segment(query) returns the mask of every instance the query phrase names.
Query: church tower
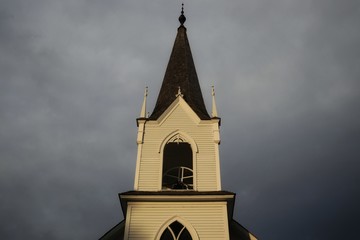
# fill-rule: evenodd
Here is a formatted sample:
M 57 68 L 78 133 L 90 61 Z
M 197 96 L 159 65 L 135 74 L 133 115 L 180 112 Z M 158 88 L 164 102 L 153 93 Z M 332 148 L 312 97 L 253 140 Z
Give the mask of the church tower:
M 220 119 L 217 114 L 214 88 L 212 92 L 213 103 L 211 117 L 208 113 L 205 106 L 184 24 L 186 20 L 183 9 L 179 18 L 180 22 L 172 51 L 155 107 L 151 115 L 147 117 L 146 108 L 147 88 L 145 92 L 143 105 L 137 123 L 138 128 L 137 139 L 137 155 L 134 186 L 134 190 L 119 194 L 121 205 L 125 220 L 120 223 L 99 239 L 171 240 L 227 240 L 231 239 L 248 240 L 256 239 L 253 235 L 233 219 L 235 194 L 221 189 L 219 148 L 220 140 Z

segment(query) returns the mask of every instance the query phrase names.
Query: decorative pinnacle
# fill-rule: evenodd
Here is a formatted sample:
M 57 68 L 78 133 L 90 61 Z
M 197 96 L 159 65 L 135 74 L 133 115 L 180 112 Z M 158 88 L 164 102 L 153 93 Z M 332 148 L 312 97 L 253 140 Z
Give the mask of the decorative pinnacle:
M 180 86 L 178 86 L 178 91 L 176 95 L 176 97 L 180 97 L 179 96 L 183 97 L 185 95 L 182 94 Z
M 216 117 L 214 118 L 218 117 L 217 109 L 216 105 L 215 96 L 215 89 L 213 85 L 212 87 L 212 117 Z
M 144 98 L 142 107 L 140 115 L 140 118 L 144 118 L 147 117 L 146 112 L 146 104 L 148 93 L 148 87 L 146 86 L 144 93 Z
M 184 3 L 182 3 L 182 8 L 181 15 L 179 17 L 179 21 L 181 25 L 182 27 L 185 21 L 186 21 L 186 17 L 184 15 Z

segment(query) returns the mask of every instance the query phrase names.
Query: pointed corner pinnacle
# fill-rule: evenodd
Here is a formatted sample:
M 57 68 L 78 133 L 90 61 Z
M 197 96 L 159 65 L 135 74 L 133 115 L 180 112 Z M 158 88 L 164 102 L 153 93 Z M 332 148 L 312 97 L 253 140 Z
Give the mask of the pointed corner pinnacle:
M 148 87 L 146 86 L 144 93 L 144 98 L 142 108 L 140 114 L 140 118 L 144 118 L 148 117 L 146 115 L 146 104 L 148 93 Z
M 216 108 L 215 93 L 215 89 L 213 85 L 212 87 L 212 116 L 213 118 L 217 118 L 218 117 L 217 106 Z
M 182 3 L 182 8 L 181 15 L 179 17 L 179 21 L 181 25 L 182 26 L 183 26 L 186 20 L 186 17 L 184 15 L 184 3 Z

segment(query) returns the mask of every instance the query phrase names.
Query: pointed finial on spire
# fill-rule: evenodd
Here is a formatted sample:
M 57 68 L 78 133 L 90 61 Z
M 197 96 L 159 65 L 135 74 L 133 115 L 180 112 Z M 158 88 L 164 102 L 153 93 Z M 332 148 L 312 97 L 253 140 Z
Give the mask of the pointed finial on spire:
M 144 93 L 144 98 L 142 107 L 140 115 L 140 118 L 147 118 L 146 109 L 146 102 L 148 94 L 148 87 L 146 87 Z
M 178 93 L 177 91 L 176 97 L 180 96 L 182 97 L 185 96 L 181 93 L 181 89 L 179 85 L 178 87 Z
M 215 96 L 215 90 L 213 85 L 212 87 L 212 117 L 217 118 L 215 117 L 219 117 L 218 116 L 216 105 Z
M 182 3 L 182 9 L 181 14 L 179 18 L 179 21 L 181 25 L 182 27 L 185 21 L 186 21 L 186 17 L 184 15 L 184 3 Z

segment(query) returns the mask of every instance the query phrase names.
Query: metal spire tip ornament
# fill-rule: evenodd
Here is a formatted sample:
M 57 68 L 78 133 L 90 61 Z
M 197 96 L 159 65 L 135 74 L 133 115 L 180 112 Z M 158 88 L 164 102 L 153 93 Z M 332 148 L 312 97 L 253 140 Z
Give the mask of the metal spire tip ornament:
M 181 25 L 182 26 L 183 26 L 185 21 L 186 21 L 186 17 L 184 15 L 184 3 L 182 3 L 182 8 L 181 15 L 179 17 L 179 21 Z

